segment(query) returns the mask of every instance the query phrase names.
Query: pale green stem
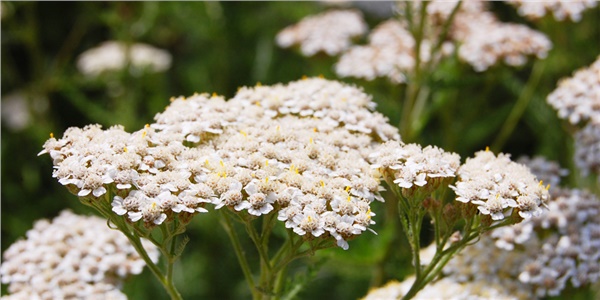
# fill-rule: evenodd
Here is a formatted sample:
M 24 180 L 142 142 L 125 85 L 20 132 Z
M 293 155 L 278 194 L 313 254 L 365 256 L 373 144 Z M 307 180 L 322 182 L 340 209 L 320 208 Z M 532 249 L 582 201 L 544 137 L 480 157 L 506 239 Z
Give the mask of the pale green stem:
M 133 226 L 129 226 L 123 218 L 113 213 L 110 207 L 110 203 L 112 198 L 112 191 L 109 189 L 104 197 L 104 202 L 101 200 L 91 202 L 91 205 L 113 224 L 126 236 L 151 271 L 163 286 L 171 298 L 174 300 L 183 299 L 174 285 L 171 278 L 167 275 L 166 277 L 158 266 L 151 260 L 147 252 L 141 242 L 140 236 L 136 234 L 138 231 L 131 231 Z M 165 250 L 164 239 L 163 243 L 156 245 L 166 257 L 168 268 L 172 268 L 173 260 L 169 252 Z
M 252 299 L 259 299 L 260 295 L 256 289 L 255 283 L 251 273 L 250 268 L 243 249 L 234 227 L 227 213 L 221 210 L 222 220 L 222 224 L 232 243 L 241 268 L 247 283 L 249 287 L 252 294 Z
M 532 72 L 528 80 L 512 110 L 504 123 L 496 139 L 492 144 L 491 149 L 495 152 L 501 151 L 504 145 L 514 130 L 526 109 L 535 92 L 535 90 L 542 76 L 545 65 L 545 60 L 536 60 L 534 64 Z
M 422 82 L 421 61 L 420 52 L 423 39 L 424 29 L 426 21 L 426 8 L 429 2 L 421 2 L 418 23 L 414 24 L 414 20 L 412 20 L 410 28 L 412 34 L 415 40 L 415 65 L 412 74 L 409 75 L 407 86 L 407 90 L 402 109 L 402 114 L 400 122 L 400 134 L 405 142 L 411 142 L 413 138 L 412 134 L 413 116 L 413 110 L 419 94 Z M 412 8 L 409 12 L 412 19 Z M 418 27 L 415 29 L 415 24 Z M 407 9 L 409 6 L 407 2 Z

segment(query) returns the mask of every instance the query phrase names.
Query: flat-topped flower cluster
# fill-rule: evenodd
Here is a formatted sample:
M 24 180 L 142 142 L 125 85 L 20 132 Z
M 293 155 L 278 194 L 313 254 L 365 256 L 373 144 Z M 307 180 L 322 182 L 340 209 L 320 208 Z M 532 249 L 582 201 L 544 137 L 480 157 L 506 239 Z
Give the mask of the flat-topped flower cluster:
M 489 151 L 478 151 L 474 158 L 470 158 L 456 171 L 459 178 L 456 184 L 450 187 L 455 191 L 457 196 L 456 200 L 465 203 L 471 203 L 477 205 L 479 212 L 485 215 L 490 215 L 493 220 L 501 220 L 517 211 L 520 217 L 527 219 L 533 216 L 539 216 L 542 212 L 542 208 L 549 199 L 548 186 L 544 187 L 541 181 L 538 182 L 536 178 L 526 166 L 511 161 L 509 155 L 503 154 L 495 155 Z
M 347 240 L 364 231 L 373 223 L 370 202 L 379 198 L 380 180 L 366 160 L 372 146 L 384 140 L 399 140 L 399 135 L 381 114 L 370 111 L 376 104 L 359 89 L 315 77 L 284 85 L 241 88 L 236 96 L 228 101 L 216 95 L 198 94 L 191 97 L 172 99 L 171 105 L 156 117 L 156 122 L 130 134 L 117 126 L 104 130 L 97 125 L 68 129 L 62 139 L 51 138 L 45 145 L 43 153 L 50 153 L 55 165 L 54 177 L 73 192 L 89 201 L 99 201 L 111 190 L 112 209 L 116 214 L 126 216 L 130 222 L 143 221 L 148 228 L 176 218 L 186 221 L 194 214 L 207 211 L 206 205 L 211 202 L 217 210 L 226 207 L 236 212 L 244 211 L 253 217 L 277 212 L 277 218 L 296 233 L 308 238 L 332 236 L 340 247 L 348 248 Z

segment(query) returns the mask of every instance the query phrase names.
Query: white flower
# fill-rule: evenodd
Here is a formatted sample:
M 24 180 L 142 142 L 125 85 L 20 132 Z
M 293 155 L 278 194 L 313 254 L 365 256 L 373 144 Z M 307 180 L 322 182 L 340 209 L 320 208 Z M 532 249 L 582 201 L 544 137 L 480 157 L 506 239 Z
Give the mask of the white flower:
M 64 211 L 52 221 L 40 220 L 35 223 L 33 228 L 27 232 L 27 238 L 16 242 L 3 252 L 3 260 L 0 270 L 2 283 L 7 284 L 10 295 L 2 295 L 8 299 L 35 299 L 43 295 L 59 299 L 73 298 L 88 299 L 128 299 L 120 290 L 124 279 L 131 275 L 141 273 L 145 263 L 123 234 L 106 226 L 106 220 L 96 217 L 78 216 L 68 211 Z M 157 247 L 142 239 L 142 244 L 153 263 L 158 261 L 159 252 Z

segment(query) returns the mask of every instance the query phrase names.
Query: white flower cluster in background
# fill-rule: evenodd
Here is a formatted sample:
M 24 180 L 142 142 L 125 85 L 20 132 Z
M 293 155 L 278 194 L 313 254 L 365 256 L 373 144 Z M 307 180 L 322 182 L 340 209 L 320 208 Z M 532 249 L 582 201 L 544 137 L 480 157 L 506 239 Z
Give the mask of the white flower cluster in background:
M 520 0 L 504 0 L 517 8 L 519 14 L 528 18 L 534 20 L 544 17 L 548 13 L 552 13 L 554 17 L 557 21 L 561 21 L 568 19 L 575 22 L 579 22 L 582 17 L 582 13 L 586 10 L 597 6 L 597 0 L 548 0 L 542 1 Z
M 284 29 L 277 34 L 276 41 L 280 47 L 287 48 L 295 45 L 299 45 L 303 54 L 307 56 L 312 56 L 319 52 L 324 52 L 329 55 L 335 55 L 345 50 L 350 46 L 352 38 L 363 35 L 367 30 L 367 26 L 362 17 L 362 13 L 357 10 L 333 10 L 318 15 L 306 17 L 301 21 Z
M 545 58 L 552 45 L 549 39 L 543 34 L 523 25 L 500 22 L 487 8 L 486 2 L 478 1 L 467 1 L 461 5 L 450 27 L 447 40 L 443 41 L 437 53 L 432 53 L 432 48 L 441 34 L 444 23 L 456 5 L 457 1 L 430 1 L 427 7 L 426 24 L 420 49 L 418 54 L 420 61 L 436 64 L 444 57 L 450 55 L 457 49 L 459 58 L 471 65 L 476 71 L 481 72 L 501 62 L 511 66 L 520 66 L 526 63 L 527 57 L 534 56 L 541 59 Z M 381 23 L 368 35 L 368 44 L 349 46 L 350 39 L 346 37 L 343 47 L 335 47 L 336 51 L 329 54 L 342 53 L 335 67 L 336 73 L 342 77 L 354 77 L 372 80 L 378 77 L 386 77 L 395 83 L 403 83 L 407 81 L 406 74 L 414 69 L 416 62 L 416 41 L 408 29 L 407 22 L 391 19 Z M 288 27 L 278 35 L 277 40 L 280 47 L 287 47 L 295 41 L 291 32 L 300 31 L 295 27 Z M 400 3 L 399 13 L 406 18 L 406 7 L 411 4 L 414 21 L 418 22 L 420 2 Z M 335 26 L 311 26 L 311 36 L 330 36 L 328 32 Z M 350 18 L 342 24 L 349 28 L 365 27 L 363 20 L 353 20 L 354 25 L 350 27 Z M 311 46 L 316 50 L 308 51 L 303 48 L 313 44 L 306 42 L 302 43 L 304 55 L 312 55 L 324 46 Z M 312 18 L 321 18 L 329 13 L 317 16 L 305 18 L 315 24 Z M 329 38 L 331 44 L 339 39 Z M 302 40 L 312 41 L 309 37 Z M 367 30 L 363 29 L 360 34 Z
M 443 272 L 460 282 L 489 282 L 504 285 L 513 285 L 522 286 L 514 290 L 528 291 L 532 294 L 528 299 L 536 297 L 555 296 L 559 295 L 569 281 L 575 288 L 599 282 L 600 276 L 600 267 L 598 263 L 600 256 L 600 201 L 592 194 L 579 190 L 556 190 L 553 194 L 553 198 L 548 204 L 548 212 L 542 216 L 529 219 L 515 225 L 497 229 L 474 245 L 467 248 L 447 265 Z M 492 262 L 488 257 L 495 257 Z M 480 253 L 487 253 L 483 257 Z
M 370 156 L 373 162 L 372 168 L 377 168 L 383 173 L 385 178 L 388 172 L 393 182 L 403 189 L 416 189 L 423 188 L 430 192 L 438 188 L 444 179 L 452 179 L 456 176 L 456 172 L 460 165 L 460 157 L 458 154 L 445 152 L 440 148 L 433 146 L 428 146 L 424 148 L 416 144 L 412 144 L 402 145 L 395 141 L 391 141 L 379 146 Z
M 534 56 L 540 59 L 545 58 L 552 45 L 547 36 L 524 25 L 507 23 L 502 22 L 496 18 L 494 14 L 486 10 L 484 5 L 480 5 L 481 10 L 467 5 L 468 9 L 460 9 L 456 16 L 450 33 L 451 37 L 459 43 L 458 53 L 460 58 L 471 65 L 478 72 L 484 71 L 501 61 L 510 66 L 519 66 L 525 64 L 528 56 Z
M 585 177 L 591 173 L 596 173 L 600 182 L 600 55 L 595 62 L 590 66 L 576 71 L 573 76 L 562 80 L 558 83 L 558 87 L 546 98 L 547 102 L 557 111 L 559 118 L 566 119 L 572 124 L 582 126 L 574 135 L 575 141 L 575 154 L 574 156 L 575 164 Z
M 582 173 L 585 177 L 591 173 L 595 173 L 600 183 L 600 123 L 589 123 L 575 134 L 575 151 L 574 158 L 576 166 Z
M 514 291 L 505 285 L 501 285 L 485 282 L 459 282 L 447 277 L 429 284 L 411 299 L 424 300 L 435 299 L 458 300 L 485 300 L 494 299 L 511 300 L 524 299 L 524 297 L 518 297 L 510 294 L 508 291 Z M 414 281 L 414 275 L 401 282 L 391 281 L 382 287 L 370 290 L 369 293 L 361 300 L 384 300 L 399 299 L 408 293 Z
M 105 220 L 97 217 L 79 216 L 69 211 L 64 211 L 52 221 L 44 220 L 37 221 L 32 229 L 27 232 L 27 239 L 15 242 L 4 252 L 2 265 L 0 269 L 3 284 L 8 284 L 9 294 L 1 299 L 128 299 L 120 290 L 124 278 L 142 272 L 145 263 L 122 233 L 108 228 Z M 147 241 L 142 242 L 152 261 L 158 261 L 159 253 L 156 247 Z
M 568 169 L 561 168 L 557 162 L 547 160 L 547 159 L 542 156 L 536 156 L 532 158 L 527 156 L 523 156 L 516 160 L 517 163 L 522 164 L 528 167 L 533 174 L 540 180 L 547 184 L 550 184 L 551 187 L 559 187 L 561 180 L 561 178 L 567 176 L 569 173 Z
M 156 116 L 156 123 L 130 134 L 118 126 L 103 130 L 97 125 L 68 129 L 61 140 L 50 138 L 41 153 L 49 153 L 55 164 L 54 177 L 74 193 L 91 201 L 103 201 L 106 192 L 112 191 L 112 210 L 134 222 L 141 220 L 150 227 L 178 218 L 188 220 L 197 212 L 207 212 L 205 205 L 210 202 L 218 209 L 225 208 L 255 216 L 276 213 L 280 221 L 302 237 L 333 237 L 341 248 L 348 249 L 348 240 L 368 229 L 373 223 L 370 203 L 376 199 L 381 200 L 379 174 L 372 170 L 367 160 L 372 148 L 382 141 L 399 140 L 398 132 L 380 113 L 370 111 L 376 106 L 370 97 L 357 88 L 318 78 L 313 78 L 282 85 L 241 88 L 236 96 L 228 101 L 216 95 L 197 94 L 189 98 L 174 98 L 165 111 Z
M 468 247 L 451 260 L 443 270 L 445 276 L 428 285 L 416 295 L 414 299 L 539 299 L 550 296 L 559 296 L 569 282 L 575 288 L 592 285 L 600 280 L 600 201 L 595 195 L 581 190 L 554 189 L 552 199 L 548 204 L 548 212 L 538 217 L 533 217 L 513 226 L 499 228 L 484 236 L 476 243 Z M 397 299 L 406 294 L 412 285 L 414 276 L 402 282 L 391 282 L 380 288 L 371 291 L 364 299 L 372 300 L 383 299 Z M 435 244 L 421 250 L 422 257 L 428 256 Z
M 129 45 L 122 42 L 114 41 L 106 41 L 98 46 L 84 52 L 79 56 L 77 64 L 79 71 L 85 75 L 95 77 L 106 71 L 119 71 L 129 66 L 135 69 L 147 69 L 153 72 L 161 72 L 169 69 L 171 65 L 172 57 L 168 52 L 143 43 L 136 43 Z
M 363 78 L 367 80 L 372 80 L 378 77 L 387 77 L 392 81 L 396 83 L 402 83 L 406 81 L 405 73 L 414 68 L 415 62 L 415 41 L 413 37 L 401 22 L 394 20 L 388 20 L 377 26 L 369 35 L 369 43 L 366 45 L 357 45 L 350 48 L 349 50 L 342 54 L 335 68 L 337 74 L 343 77 L 352 77 Z M 421 50 L 421 60 L 426 61 L 430 60 L 430 46 L 428 41 L 424 41 Z
M 378 77 L 387 77 L 394 82 L 402 83 L 406 81 L 403 71 L 409 70 L 413 68 L 415 63 L 413 49 L 415 45 L 414 37 L 396 20 L 389 20 L 379 25 L 373 30 L 369 36 L 369 45 L 354 46 L 342 54 L 335 68 L 337 74 L 343 77 L 352 77 L 363 78 L 367 80 L 372 80 Z
M 548 190 L 536 178 L 527 167 L 511 161 L 509 155 L 505 154 L 494 155 L 491 151 L 478 151 L 474 158 L 470 158 L 457 170 L 458 180 L 455 185 L 450 187 L 455 191 L 457 196 L 456 200 L 465 203 L 476 205 L 480 213 L 491 216 L 492 220 L 501 220 L 517 212 L 524 220 L 542 214 L 542 209 L 549 197 Z
M 559 81 L 558 86 L 547 98 L 547 102 L 557 111 L 560 118 L 568 120 L 571 124 L 578 124 L 584 121 L 590 121 L 600 125 L 600 55 L 596 61 L 589 66 L 576 71 L 572 77 L 566 78 Z

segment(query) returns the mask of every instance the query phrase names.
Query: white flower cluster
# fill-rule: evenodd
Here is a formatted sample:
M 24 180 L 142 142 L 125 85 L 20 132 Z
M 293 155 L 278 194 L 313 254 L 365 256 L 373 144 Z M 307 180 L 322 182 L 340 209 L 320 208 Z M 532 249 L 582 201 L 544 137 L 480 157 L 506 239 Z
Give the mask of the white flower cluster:
M 600 124 L 600 55 L 595 62 L 590 66 L 576 71 L 572 77 L 563 79 L 559 82 L 558 86 L 547 98 L 547 102 L 558 111 L 558 116 L 563 119 L 567 119 L 570 123 L 575 124 L 588 120 L 596 124 Z
M 455 185 L 450 187 L 455 191 L 457 196 L 456 200 L 465 203 L 470 203 L 476 205 L 480 213 L 491 216 L 492 220 L 501 220 L 517 211 L 522 218 L 527 219 L 533 216 L 539 216 L 542 212 L 542 207 L 549 198 L 548 190 L 536 178 L 527 167 L 511 161 L 509 155 L 503 153 L 496 156 L 490 151 L 478 151 L 473 158 L 469 158 L 458 170 L 457 174 L 459 178 Z
M 548 0 L 544 1 L 518 0 L 504 0 L 517 8 L 519 14 L 533 20 L 544 17 L 547 13 L 551 12 L 557 21 L 562 21 L 568 18 L 569 19 L 575 22 L 579 22 L 581 20 L 583 11 L 597 6 L 597 1 L 593 0 Z
M 140 69 L 147 68 L 154 72 L 162 72 L 170 68 L 172 58 L 170 54 L 165 51 L 146 44 L 138 43 L 127 45 L 121 42 L 115 41 L 106 41 L 98 46 L 82 53 L 78 59 L 77 65 L 80 72 L 88 76 L 95 77 L 106 71 L 116 71 L 124 69 L 128 64 L 135 69 Z
M 523 299 L 508 293 L 509 289 L 506 285 L 499 285 L 494 283 L 482 282 L 459 282 L 450 278 L 446 277 L 429 284 L 412 298 L 419 300 L 439 299 L 456 300 L 484 300 L 495 299 L 512 300 Z M 382 300 L 399 299 L 408 293 L 414 281 L 414 276 L 406 279 L 402 282 L 393 281 L 389 282 L 384 286 L 376 289 L 372 289 L 362 300 Z
M 449 31 L 448 40 L 443 42 L 439 53 L 432 53 L 432 44 L 441 34 L 444 23 L 456 5 L 457 1 L 430 1 L 427 7 L 426 24 L 419 54 L 420 61 L 437 63 L 442 57 L 449 55 L 457 49 L 459 57 L 471 65 L 478 72 L 484 71 L 501 61 L 512 66 L 519 66 L 524 64 L 529 56 L 533 55 L 539 58 L 545 58 L 552 45 L 546 36 L 523 25 L 504 23 L 498 20 L 486 7 L 485 3 L 478 1 L 465 1 L 457 12 Z M 388 77 L 392 82 L 401 83 L 406 81 L 406 74 L 415 67 L 415 39 L 408 30 L 406 23 L 395 20 L 388 20 L 376 27 L 369 35 L 369 43 L 365 45 L 357 45 L 349 48 L 340 58 L 336 66 L 336 73 L 343 77 L 349 76 L 372 80 L 377 77 Z M 418 20 L 421 2 L 411 2 L 413 15 L 413 19 Z M 406 14 L 405 7 L 408 3 L 400 3 L 400 14 Z
M 344 250 L 349 246 L 346 241 L 363 232 L 373 223 L 370 203 L 376 199 L 381 200 L 378 174 L 372 171 L 366 159 L 372 148 L 381 141 L 399 140 L 398 132 L 381 114 L 371 111 L 375 103 L 359 89 L 324 79 L 313 78 L 282 85 L 241 88 L 236 96 L 227 102 L 221 97 L 204 94 L 174 99 L 164 112 L 156 116 L 157 122 L 131 134 L 125 132 L 118 126 L 104 131 L 98 126 L 89 126 L 83 129 L 71 128 L 60 141 L 53 138 L 45 143 L 43 153 L 49 153 L 54 160 L 55 168 L 54 177 L 80 196 L 97 201 L 110 189 L 117 195 L 112 199 L 113 212 L 127 216 L 132 223 L 142 219 L 147 226 L 159 225 L 174 218 L 189 219 L 194 213 L 207 211 L 204 207 L 208 203 L 257 216 L 273 213 L 297 234 L 311 238 L 332 236 Z
M 241 88 L 232 100 L 251 118 L 247 121 L 252 123 L 257 113 L 261 118 L 263 113 L 270 118 L 275 118 L 279 116 L 291 115 L 302 118 L 309 118 L 313 120 L 308 127 L 323 132 L 328 132 L 336 128 L 341 127 L 350 132 L 357 134 L 366 134 L 379 141 L 398 140 L 400 139 L 397 129 L 388 123 L 388 119 L 381 114 L 373 111 L 376 106 L 369 95 L 365 94 L 361 89 L 334 81 L 329 81 L 317 78 L 313 78 L 294 82 L 287 85 L 259 86 L 252 88 Z
M 352 38 L 363 35 L 367 31 L 367 26 L 362 17 L 362 13 L 357 10 L 333 10 L 318 15 L 306 17 L 297 24 L 287 27 L 277 34 L 276 40 L 279 46 L 285 48 L 299 44 L 304 55 L 311 56 L 321 51 L 331 55 L 335 55 L 345 50 L 350 46 Z
M 452 179 L 456 176 L 456 172 L 460 165 L 460 157 L 458 154 L 445 152 L 440 148 L 433 146 L 428 146 L 424 148 L 416 144 L 410 144 L 404 145 L 400 144 L 396 141 L 391 141 L 379 146 L 370 156 L 373 162 L 372 168 L 378 168 L 384 175 L 384 177 L 390 177 L 393 182 L 403 189 L 418 189 L 423 188 L 430 192 L 438 188 L 444 179 Z
M 522 156 L 517 159 L 517 163 L 527 166 L 534 175 L 540 180 L 555 187 L 559 186 L 561 181 L 561 177 L 566 177 L 569 173 L 568 169 L 561 168 L 557 162 L 547 160 L 547 159 L 542 156 L 538 156 L 531 158 L 527 156 Z
M 399 21 L 393 20 L 388 20 L 376 27 L 369 36 L 369 44 L 362 46 L 353 46 L 341 56 L 335 67 L 336 73 L 343 77 L 352 77 L 363 78 L 367 80 L 372 80 L 378 77 L 387 77 L 394 82 L 398 83 L 402 83 L 406 81 L 405 73 L 414 68 L 415 62 L 414 54 L 415 40 Z M 427 47 L 423 47 L 421 52 L 423 58 L 427 58 L 430 49 Z
M 471 65 L 478 72 L 484 71 L 501 61 L 511 66 L 521 66 L 527 61 L 527 56 L 533 55 L 540 59 L 545 58 L 552 47 L 552 43 L 544 34 L 531 29 L 526 26 L 518 24 L 504 23 L 500 21 L 490 12 L 485 10 L 485 6 L 481 5 L 482 10 L 472 9 L 461 10 L 457 13 L 450 35 L 461 44 L 458 50 L 459 57 Z
M 575 152 L 574 156 L 575 164 L 585 177 L 594 172 L 598 177 L 599 182 L 600 180 L 600 123 L 589 123 L 575 134 Z
M 2 265 L 0 269 L 3 284 L 8 284 L 9 295 L 1 299 L 128 299 L 120 290 L 123 280 L 130 275 L 141 273 L 145 263 L 122 233 L 109 229 L 106 225 L 106 220 L 96 217 L 79 216 L 68 211 L 64 211 L 52 221 L 42 220 L 36 222 L 33 229 L 27 231 L 27 240 L 20 240 L 13 244 L 4 252 Z M 153 261 L 158 261 L 159 253 L 154 244 L 143 242 L 144 247 Z
M 598 263 L 600 256 L 600 201 L 592 194 L 579 190 L 559 190 L 553 193 L 553 198 L 548 204 L 548 212 L 542 216 L 529 219 L 515 225 L 496 229 L 488 236 L 483 237 L 478 243 L 465 249 L 462 253 L 449 263 L 444 272 L 455 280 L 462 282 L 490 282 L 502 285 L 512 285 L 521 286 L 513 290 L 527 291 L 532 295 L 524 298 L 532 298 L 559 295 L 569 281 L 575 288 L 599 282 L 600 276 L 600 267 Z M 494 257 L 493 263 L 490 263 L 489 257 Z M 483 257 L 480 253 L 487 253 Z

